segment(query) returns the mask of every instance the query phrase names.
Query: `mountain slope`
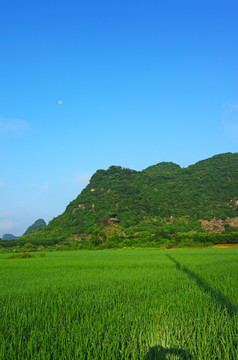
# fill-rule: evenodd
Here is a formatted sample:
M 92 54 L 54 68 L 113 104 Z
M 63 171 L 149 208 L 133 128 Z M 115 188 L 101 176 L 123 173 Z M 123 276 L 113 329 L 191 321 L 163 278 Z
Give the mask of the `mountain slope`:
M 51 221 L 45 228 L 34 234 L 34 237 L 50 239 L 59 239 L 68 238 L 74 235 L 78 236 L 92 234 L 96 228 L 104 229 L 110 225 L 121 229 L 121 233 L 149 219 L 154 219 L 160 222 L 164 219 L 175 219 L 188 218 L 196 221 L 200 219 L 209 220 L 213 218 L 222 219 L 238 217 L 238 153 L 225 153 L 199 162 L 186 168 L 182 168 L 178 165 L 171 163 L 162 163 L 149 167 L 142 171 L 136 171 L 112 165 L 108 170 L 98 170 L 92 177 L 89 184 L 74 201 L 69 204 L 64 213 Z

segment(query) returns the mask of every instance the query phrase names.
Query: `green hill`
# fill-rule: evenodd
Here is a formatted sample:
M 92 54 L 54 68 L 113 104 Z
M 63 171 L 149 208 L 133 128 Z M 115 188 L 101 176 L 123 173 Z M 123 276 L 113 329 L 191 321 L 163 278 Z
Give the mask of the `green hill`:
M 2 240 L 13 240 L 19 238 L 17 236 L 10 234 L 5 234 L 2 236 Z
M 180 233 L 204 233 L 206 228 L 219 232 L 237 228 L 236 221 L 231 222 L 231 219 L 238 219 L 238 153 L 225 153 L 199 162 L 186 168 L 182 168 L 178 165 L 170 162 L 163 162 L 141 171 L 136 171 L 118 166 L 112 166 L 105 170 L 98 170 L 92 177 L 88 186 L 83 190 L 79 196 L 68 205 L 64 213 L 51 221 L 47 226 L 18 240 L 39 243 L 59 243 L 67 240 L 90 241 L 96 244 L 119 238 L 130 238 L 140 237 L 144 239 L 153 238 L 169 238 Z M 210 224 L 211 219 L 213 223 L 213 229 Z
M 37 220 L 30 226 L 29 226 L 23 235 L 23 236 L 29 234 L 46 226 L 46 224 L 44 220 L 43 219 L 39 219 Z

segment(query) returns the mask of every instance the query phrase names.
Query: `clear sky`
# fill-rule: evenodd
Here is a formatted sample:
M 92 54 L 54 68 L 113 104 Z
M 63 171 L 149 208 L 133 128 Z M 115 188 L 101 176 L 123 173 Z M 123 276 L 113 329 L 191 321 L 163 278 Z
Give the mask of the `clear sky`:
M 122 0 L 54 1 L 13 0 L 2 2 L 0 12 L 0 142 L 1 160 L 0 183 L 0 236 L 5 233 L 20 235 L 38 218 L 42 218 L 47 222 L 63 212 L 67 204 L 76 197 L 87 184 L 89 177 L 98 169 L 106 169 L 112 164 L 139 170 L 162 161 L 172 161 L 184 167 L 219 153 L 238 152 L 238 0 Z

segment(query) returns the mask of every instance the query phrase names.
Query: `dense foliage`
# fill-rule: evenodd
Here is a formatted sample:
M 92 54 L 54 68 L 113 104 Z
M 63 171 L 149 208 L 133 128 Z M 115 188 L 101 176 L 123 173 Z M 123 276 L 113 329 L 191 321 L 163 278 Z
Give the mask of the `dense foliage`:
M 150 167 L 142 171 L 136 171 L 112 165 L 108 170 L 98 170 L 92 177 L 89 184 L 74 201 L 69 204 L 64 213 L 51 221 L 48 226 L 36 232 L 32 233 L 17 240 L 18 244 L 30 242 L 36 246 L 42 244 L 47 245 L 60 244 L 70 241 L 77 241 L 81 243 L 76 246 L 95 246 L 119 242 L 126 242 L 133 243 L 136 237 L 138 243 L 159 243 L 176 238 L 176 234 L 192 233 L 184 238 L 194 237 L 193 233 L 205 233 L 201 225 L 199 219 L 210 220 L 214 218 L 219 219 L 238 217 L 238 153 L 225 153 L 199 162 L 186 168 L 182 168 L 178 165 L 164 162 Z M 227 234 L 238 230 L 228 226 L 224 230 Z M 209 238 L 207 242 L 215 242 Z

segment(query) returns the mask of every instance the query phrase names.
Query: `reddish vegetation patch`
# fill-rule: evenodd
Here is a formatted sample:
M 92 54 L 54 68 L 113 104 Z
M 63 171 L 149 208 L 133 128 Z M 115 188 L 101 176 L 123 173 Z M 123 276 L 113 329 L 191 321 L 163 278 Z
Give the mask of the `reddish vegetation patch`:
M 104 226 L 104 230 L 106 234 L 107 239 L 109 239 L 107 238 L 113 234 L 113 233 L 117 233 L 118 236 L 121 236 L 123 234 L 121 229 L 119 228 L 115 225 L 113 226 L 114 225 L 109 225 L 105 227 Z
M 238 248 L 238 244 L 218 244 L 213 246 L 216 248 Z

